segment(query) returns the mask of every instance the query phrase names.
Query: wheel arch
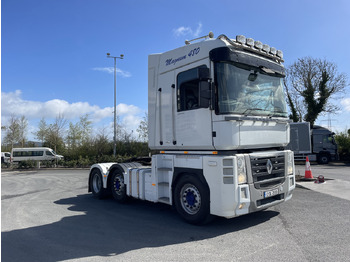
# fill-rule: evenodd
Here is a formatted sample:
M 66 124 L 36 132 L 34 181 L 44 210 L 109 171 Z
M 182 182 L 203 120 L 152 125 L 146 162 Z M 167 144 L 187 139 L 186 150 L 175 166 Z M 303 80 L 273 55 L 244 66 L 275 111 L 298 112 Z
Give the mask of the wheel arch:
M 206 186 L 209 193 L 209 200 L 210 198 L 210 188 L 205 178 L 203 173 L 203 169 L 185 168 L 174 167 L 174 171 L 172 180 L 171 191 L 172 195 L 172 199 L 174 199 L 174 193 L 176 184 L 177 184 L 181 177 L 188 175 L 195 177 L 198 179 Z M 174 205 L 174 201 L 172 201 L 173 206 Z
M 106 183 L 106 188 L 108 188 L 109 190 L 111 183 L 111 176 L 108 174 L 113 174 L 114 171 L 117 170 L 121 172 L 124 176 L 126 175 L 129 168 L 133 168 L 142 166 L 140 163 L 136 162 L 132 162 L 128 163 L 116 163 L 111 166 L 108 171 Z
M 92 190 L 91 186 L 92 186 L 91 182 L 92 178 L 91 180 L 93 172 L 96 170 L 100 172 L 102 175 L 101 169 L 97 167 L 92 167 L 90 170 L 88 182 L 88 192 L 92 192 Z
M 103 181 L 103 188 L 106 188 L 106 179 L 108 175 L 108 171 L 111 165 L 112 167 L 113 163 L 99 163 L 101 164 L 96 164 L 92 165 L 90 169 L 88 183 L 88 192 L 90 192 L 92 191 L 91 186 L 91 177 L 93 172 L 97 170 L 101 173 Z

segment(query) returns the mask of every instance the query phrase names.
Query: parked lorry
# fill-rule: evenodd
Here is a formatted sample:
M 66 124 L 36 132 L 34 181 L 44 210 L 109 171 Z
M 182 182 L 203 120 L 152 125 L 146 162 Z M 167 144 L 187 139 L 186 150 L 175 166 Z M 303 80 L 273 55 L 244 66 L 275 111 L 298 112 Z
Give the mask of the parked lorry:
M 290 123 L 290 142 L 287 148 L 293 151 L 295 155 L 295 160 L 299 160 L 304 161 L 307 155 L 310 161 L 317 161 L 321 164 L 326 164 L 330 161 L 337 160 L 338 156 L 337 145 L 334 138 L 334 133 L 328 129 L 320 126 L 315 125 L 311 130 L 310 123 L 306 122 L 299 122 L 295 123 Z
M 211 32 L 204 41 L 193 43 L 187 40 L 185 46 L 164 53 L 148 55 L 148 124 L 149 148 L 160 152 L 152 156 L 151 166 L 144 166 L 138 162 L 124 163 L 104 163 L 94 164 L 90 170 L 88 191 L 99 198 L 110 192 L 118 202 L 125 202 L 128 197 L 174 205 L 179 215 L 189 223 L 198 224 L 205 223 L 212 215 L 230 218 L 262 210 L 291 199 L 295 184 L 295 175 L 293 151 L 283 149 L 289 142 L 289 124 L 283 87 L 283 79 L 285 75 L 282 52 L 252 39 L 239 35 L 234 40 L 222 34 L 215 40 Z

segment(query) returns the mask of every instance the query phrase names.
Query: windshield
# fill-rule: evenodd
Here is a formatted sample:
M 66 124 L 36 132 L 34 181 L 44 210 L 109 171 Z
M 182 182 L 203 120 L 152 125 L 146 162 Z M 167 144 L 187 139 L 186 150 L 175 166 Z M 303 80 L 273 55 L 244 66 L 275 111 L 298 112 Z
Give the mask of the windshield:
M 236 114 L 251 115 L 266 116 L 287 117 L 285 96 L 283 90 L 283 78 L 270 69 L 264 68 L 259 68 L 241 64 L 226 62 L 221 62 L 215 64 L 216 70 L 216 79 L 218 90 L 218 114 Z

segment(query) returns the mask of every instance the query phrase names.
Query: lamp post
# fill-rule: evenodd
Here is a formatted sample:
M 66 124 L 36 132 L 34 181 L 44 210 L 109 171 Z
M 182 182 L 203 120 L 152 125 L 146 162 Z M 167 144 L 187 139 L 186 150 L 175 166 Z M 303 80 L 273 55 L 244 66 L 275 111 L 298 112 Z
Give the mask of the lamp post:
M 114 158 L 116 155 L 116 147 L 117 131 L 116 114 L 116 60 L 117 58 L 122 59 L 123 59 L 124 55 L 122 54 L 121 53 L 120 57 L 111 56 L 110 53 L 107 53 L 107 58 L 113 58 L 114 60 L 114 133 L 113 142 L 114 140 L 113 152 Z

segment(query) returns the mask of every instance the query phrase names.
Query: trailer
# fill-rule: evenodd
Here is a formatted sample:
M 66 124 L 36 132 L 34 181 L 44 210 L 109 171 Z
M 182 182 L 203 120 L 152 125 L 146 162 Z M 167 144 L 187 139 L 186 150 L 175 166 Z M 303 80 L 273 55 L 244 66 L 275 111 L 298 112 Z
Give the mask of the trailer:
M 112 194 L 117 201 L 123 203 L 130 197 L 174 206 L 181 217 L 186 221 L 193 224 L 204 224 L 214 216 L 229 218 L 263 210 L 291 199 L 295 184 L 294 156 L 292 151 L 283 149 L 289 142 L 290 133 L 283 80 L 285 76 L 282 51 L 241 35 L 233 39 L 221 34 L 216 40 L 211 32 L 203 41 L 186 41 L 186 45 L 164 53 L 148 55 L 148 121 L 149 149 L 160 152 L 152 156 L 151 166 L 145 166 L 138 162 L 124 163 L 104 163 L 94 164 L 90 170 L 88 190 L 96 197 L 101 198 L 107 194 Z

